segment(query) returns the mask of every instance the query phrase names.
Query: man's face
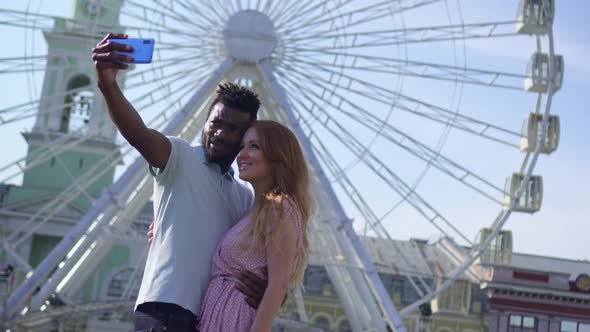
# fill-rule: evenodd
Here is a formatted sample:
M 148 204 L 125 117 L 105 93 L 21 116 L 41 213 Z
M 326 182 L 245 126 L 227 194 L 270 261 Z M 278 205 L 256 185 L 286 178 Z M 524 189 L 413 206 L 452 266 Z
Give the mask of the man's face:
M 231 164 L 235 158 L 240 149 L 240 143 L 243 135 L 251 123 L 250 114 L 246 112 L 242 112 L 224 105 L 221 103 L 217 103 L 212 108 L 204 128 L 202 141 L 208 161 L 218 163 L 222 168 Z

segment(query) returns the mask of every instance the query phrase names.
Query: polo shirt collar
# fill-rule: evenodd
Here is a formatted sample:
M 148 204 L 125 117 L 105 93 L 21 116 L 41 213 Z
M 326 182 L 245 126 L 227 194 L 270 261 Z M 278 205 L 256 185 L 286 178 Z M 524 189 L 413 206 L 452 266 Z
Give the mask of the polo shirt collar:
M 199 146 L 198 153 L 197 155 L 200 161 L 204 164 L 210 165 L 217 168 L 220 172 L 221 171 L 219 165 L 215 163 L 211 162 L 208 161 L 205 155 L 205 150 L 204 146 L 200 145 Z M 231 180 L 235 180 L 234 170 L 231 166 L 228 171 L 226 173 L 222 174 L 222 176 L 226 176 L 230 178 Z

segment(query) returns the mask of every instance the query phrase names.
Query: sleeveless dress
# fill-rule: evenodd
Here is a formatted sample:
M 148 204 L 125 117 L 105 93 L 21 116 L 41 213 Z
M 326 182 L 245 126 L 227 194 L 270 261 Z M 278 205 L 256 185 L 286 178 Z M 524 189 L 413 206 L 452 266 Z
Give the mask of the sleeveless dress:
M 249 331 L 255 319 L 256 311 L 246 303 L 244 295 L 235 288 L 237 281 L 236 277 L 240 271 L 248 270 L 254 273 L 260 278 L 267 279 L 267 275 L 263 272 L 267 266 L 267 258 L 265 246 L 256 246 L 250 249 L 250 244 L 244 245 L 242 235 L 251 218 L 249 214 L 228 230 L 213 254 L 211 270 L 212 277 L 202 304 L 200 315 L 200 331 L 214 332 L 219 331 L 230 331 L 234 332 Z M 301 243 L 301 221 L 299 217 L 293 218 L 293 210 L 285 204 L 284 213 L 286 222 L 296 222 L 297 235 L 296 246 L 296 255 L 292 264 L 291 273 L 293 273 L 297 264 Z

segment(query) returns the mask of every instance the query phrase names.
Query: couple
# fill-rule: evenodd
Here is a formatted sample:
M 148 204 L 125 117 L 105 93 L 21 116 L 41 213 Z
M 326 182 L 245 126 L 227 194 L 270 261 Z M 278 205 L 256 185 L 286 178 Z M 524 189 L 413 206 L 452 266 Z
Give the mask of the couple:
M 179 138 L 162 136 L 158 131 L 146 127 L 138 113 L 124 96 L 116 82 L 116 72 L 129 66 L 120 62 L 130 60 L 118 51 L 129 50 L 126 45 L 106 42 L 110 38 L 127 38 L 126 34 L 108 34 L 92 51 L 99 87 L 106 101 L 111 118 L 123 136 L 145 159 L 154 178 L 154 206 L 155 220 L 151 244 L 135 309 L 135 331 L 269 331 L 290 286 L 301 283 L 307 260 L 308 247 L 306 231 L 311 212 L 311 200 L 308 168 L 297 139 L 289 129 L 274 121 L 255 121 L 260 103 L 256 95 L 248 89 L 229 83 L 219 86 L 216 97 L 209 109 L 207 120 L 202 133 L 202 145 L 194 146 Z M 255 195 L 235 180 L 231 166 L 237 155 L 239 177 L 252 185 Z

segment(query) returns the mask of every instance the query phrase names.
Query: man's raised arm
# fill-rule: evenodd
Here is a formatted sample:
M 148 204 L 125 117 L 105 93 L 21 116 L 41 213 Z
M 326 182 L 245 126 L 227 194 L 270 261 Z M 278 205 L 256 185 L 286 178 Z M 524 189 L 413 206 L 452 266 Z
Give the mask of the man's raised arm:
M 156 130 L 147 127 L 135 109 L 123 94 L 115 79 L 119 70 L 128 68 L 128 64 L 120 63 L 132 61 L 129 56 L 117 52 L 131 50 L 131 46 L 106 41 L 111 38 L 127 38 L 127 35 L 109 33 L 92 51 L 92 57 L 94 61 L 97 74 L 97 84 L 105 99 L 109 114 L 112 120 L 125 139 L 138 150 L 138 151 L 150 165 L 159 168 L 164 168 L 171 152 L 171 143 L 166 137 Z

